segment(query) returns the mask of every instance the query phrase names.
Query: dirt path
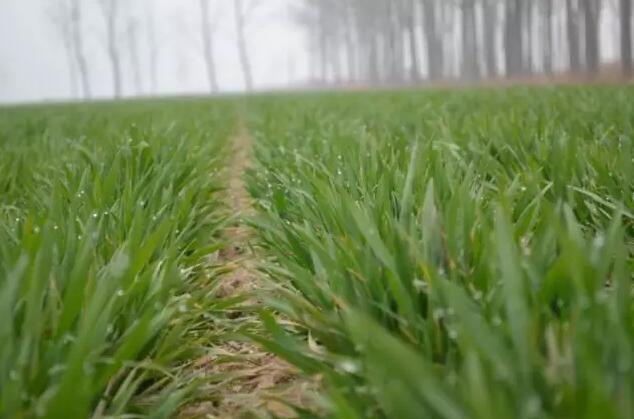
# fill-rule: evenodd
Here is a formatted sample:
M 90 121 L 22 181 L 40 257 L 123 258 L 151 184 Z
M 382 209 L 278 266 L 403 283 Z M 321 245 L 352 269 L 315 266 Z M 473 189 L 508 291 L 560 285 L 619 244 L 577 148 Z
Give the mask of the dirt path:
M 224 383 L 215 389 L 221 393 L 217 395 L 217 400 L 186 407 L 182 412 L 182 417 L 237 418 L 246 416 L 253 417 L 296 417 L 292 412 L 281 400 L 300 405 L 305 405 L 304 395 L 309 388 L 298 376 L 294 368 L 274 355 L 266 352 L 254 344 L 244 340 L 237 339 L 225 342 L 214 353 L 198 361 L 196 365 L 203 373 L 229 377 Z M 237 329 L 257 329 L 258 321 L 257 317 L 249 308 L 260 303 L 251 295 L 258 287 L 257 257 L 250 245 L 251 233 L 244 219 L 252 210 L 251 200 L 244 182 L 244 175 L 249 166 L 250 148 L 250 138 L 247 129 L 242 124 L 233 139 L 233 156 L 229 170 L 229 186 L 226 198 L 236 222 L 225 230 L 224 235 L 230 246 L 219 255 L 219 263 L 231 270 L 220 279 L 219 297 L 230 297 L 247 296 L 243 311 L 238 310 L 234 313 Z

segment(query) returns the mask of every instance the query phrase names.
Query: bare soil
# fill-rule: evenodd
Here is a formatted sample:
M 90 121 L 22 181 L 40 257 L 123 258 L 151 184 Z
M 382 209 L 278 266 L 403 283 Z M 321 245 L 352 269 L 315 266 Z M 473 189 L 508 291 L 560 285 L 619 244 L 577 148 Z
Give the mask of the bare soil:
M 194 368 L 201 374 L 231 377 L 221 385 L 209 391 L 221 392 L 215 395 L 213 401 L 207 401 L 185 407 L 180 416 L 184 418 L 209 418 L 274 417 L 291 418 L 297 415 L 286 405 L 306 406 L 314 389 L 314 384 L 300 377 L 296 369 L 278 357 L 245 340 L 229 340 L 195 363 Z M 226 198 L 232 212 L 236 217 L 236 222 L 224 231 L 225 240 L 232 245 L 221 252 L 216 263 L 227 267 L 231 270 L 220 279 L 218 298 L 244 296 L 248 299 L 244 308 L 258 305 L 254 292 L 260 288 L 257 269 L 257 257 L 250 243 L 252 233 L 243 220 L 252 212 L 252 203 L 244 183 L 244 174 L 249 166 L 250 146 L 250 137 L 245 127 L 241 125 L 233 139 L 233 157 L 229 171 L 229 185 Z M 235 313 L 238 322 L 248 325 L 257 324 L 258 320 L 251 310 Z

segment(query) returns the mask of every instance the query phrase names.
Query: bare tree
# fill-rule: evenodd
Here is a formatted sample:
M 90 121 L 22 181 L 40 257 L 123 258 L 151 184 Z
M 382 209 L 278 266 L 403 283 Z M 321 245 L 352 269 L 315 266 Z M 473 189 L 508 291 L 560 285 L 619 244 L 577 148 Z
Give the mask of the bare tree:
M 632 0 L 620 0 L 619 10 L 620 26 L 620 41 L 621 59 L 623 75 L 629 78 L 632 74 L 632 25 L 631 21 L 632 17 Z
M 321 66 L 320 71 L 320 78 L 324 83 L 327 79 L 328 50 L 327 39 L 327 23 L 326 10 L 323 6 L 319 8 L 318 16 L 319 30 L 319 49 Z
M 533 6 L 535 2 L 534 0 L 525 0 L 521 2 L 521 17 L 522 39 L 522 73 L 529 75 L 533 73 L 534 68 L 533 45 L 534 41 L 533 32 L 534 21 L 533 14 Z
M 80 7 L 80 0 L 71 0 L 67 3 L 64 3 L 64 17 L 62 21 L 66 29 L 65 30 L 68 37 L 68 47 L 78 70 L 79 78 L 83 98 L 89 99 L 92 95 L 87 62 L 84 51 L 82 29 L 82 11 Z M 76 68 L 70 62 L 69 60 L 69 67 Z
M 416 31 L 417 7 L 416 0 L 408 0 L 408 2 L 403 5 L 401 11 L 406 27 L 405 27 L 408 39 L 409 49 L 409 58 L 411 63 L 410 68 L 410 80 L 414 82 L 418 81 L 420 76 L 418 51 L 419 47 L 418 37 Z
M 568 38 L 569 58 L 569 67 L 572 72 L 580 72 L 581 64 L 579 42 L 579 8 L 578 0 L 566 0 L 567 37 Z
M 600 49 L 598 27 L 598 23 L 601 11 L 601 5 L 599 4 L 599 0 L 583 0 L 584 25 L 585 41 L 585 54 L 587 75 L 593 76 L 597 74 L 599 70 L 600 53 Z
M 540 72 L 549 75 L 567 65 L 573 73 L 586 68 L 589 74 L 597 73 L 600 63 L 599 24 L 602 10 L 609 4 L 616 7 L 614 15 L 621 20 L 621 54 L 623 58 L 624 74 L 632 72 L 632 0 L 338 0 L 302 0 L 297 7 L 303 8 L 301 23 L 310 32 L 312 68 L 321 68 L 321 78 L 338 80 L 342 51 L 348 57 L 349 79 L 376 83 L 418 79 L 424 75 L 432 81 L 445 77 L 461 76 L 472 80 L 484 76 L 495 78 L 502 72 L 502 62 L 507 76 L 530 75 Z M 427 65 L 427 71 L 420 71 L 423 63 Z M 612 32 L 617 36 L 617 27 Z
M 505 46 L 506 72 L 507 76 L 513 76 L 521 73 L 522 69 L 523 46 L 522 43 L 522 14 L 523 10 L 521 0 L 507 0 L 505 11 Z
M 541 29 L 543 36 L 542 35 L 543 51 L 543 70 L 546 75 L 552 74 L 553 70 L 553 32 L 552 28 L 553 10 L 553 5 L 552 0 L 542 0 L 541 5 L 540 12 L 542 25 Z
M 127 43 L 133 75 L 134 86 L 137 94 L 141 94 L 143 89 L 142 85 L 141 68 L 138 46 L 139 23 L 136 18 L 132 17 L 128 19 L 127 28 Z
M 444 52 L 441 31 L 442 22 L 439 25 L 441 13 L 435 0 L 423 0 L 423 8 L 424 20 L 423 24 L 425 32 L 427 51 L 427 58 L 429 78 L 432 80 L 440 79 L 443 75 L 444 61 Z
M 75 58 L 77 62 L 83 92 L 83 96 L 88 99 L 92 96 L 90 81 L 89 77 L 88 66 L 84 51 L 82 31 L 82 11 L 80 7 L 80 0 L 71 0 L 71 30 L 74 47 Z
M 348 81 L 352 81 L 356 80 L 358 76 L 357 71 L 357 63 L 355 59 L 356 52 L 355 36 L 354 34 L 353 1 L 349 0 L 344 0 L 343 6 L 344 26 L 345 24 L 344 32 L 346 51 L 347 68 L 348 76 Z
M 201 24 L 201 31 L 203 43 L 203 54 L 206 67 L 207 76 L 210 90 L 212 93 L 218 90 L 213 48 L 213 30 L 209 14 L 209 0 L 200 0 Z
M 70 3 L 65 0 L 55 4 L 49 11 L 48 16 L 58 32 L 61 38 L 64 47 L 68 69 L 70 91 L 73 98 L 78 97 L 78 85 L 76 64 L 74 54 L 75 47 L 73 41 L 71 21 L 72 20 Z
M 245 30 L 246 32 L 246 23 L 249 15 L 253 9 L 255 4 L 253 1 L 245 3 L 243 0 L 234 0 L 234 13 L 236 29 L 238 54 L 243 73 L 245 83 L 245 87 L 248 92 L 253 91 L 253 85 L 252 70 L 247 48 Z
M 122 93 L 122 77 L 120 57 L 118 42 L 118 30 L 119 8 L 119 0 L 100 0 L 101 9 L 106 23 L 106 45 L 108 57 L 110 61 L 112 73 L 114 96 L 117 98 L 121 97 Z
M 148 56 L 149 77 L 150 83 L 150 93 L 156 93 L 157 85 L 157 76 L 158 54 L 158 49 L 156 37 L 155 24 L 154 16 L 151 7 L 146 7 L 146 24 L 147 34 Z
M 462 73 L 465 78 L 472 80 L 479 77 L 479 71 L 478 62 L 476 21 L 475 14 L 475 0 L 462 0 L 461 4 L 462 16 Z
M 494 78 L 498 75 L 496 55 L 496 35 L 498 27 L 498 0 L 484 0 L 483 5 L 483 26 L 484 39 L 483 46 L 485 57 L 487 76 L 490 78 Z

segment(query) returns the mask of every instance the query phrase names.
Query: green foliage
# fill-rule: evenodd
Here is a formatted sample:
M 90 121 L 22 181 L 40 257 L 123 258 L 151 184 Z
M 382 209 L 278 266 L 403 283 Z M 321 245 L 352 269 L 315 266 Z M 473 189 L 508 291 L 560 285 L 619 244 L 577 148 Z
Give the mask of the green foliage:
M 634 314 L 632 282 L 634 278 L 634 89 L 606 87 L 478 90 L 457 92 L 393 93 L 254 98 L 250 121 L 255 140 L 255 164 L 247 179 L 259 213 L 252 220 L 261 247 L 273 258 L 261 268 L 273 279 L 278 292 L 269 305 L 295 326 L 284 334 L 268 313 L 263 314 L 272 336 L 266 345 L 308 373 L 322 375 L 328 395 L 325 409 L 336 417 L 451 418 L 628 418 L 634 416 Z
M 0 417 L 27 417 L 76 418 L 150 413 L 157 417 L 170 417 L 197 384 L 195 378 L 186 376 L 185 364 L 212 343 L 213 335 L 200 333 L 201 327 L 225 302 L 212 298 L 216 267 L 209 263 L 209 255 L 221 247 L 217 232 L 227 218 L 216 195 L 223 183 L 220 176 L 225 150 L 225 140 L 233 127 L 230 107 L 225 104 L 200 104 L 193 102 L 135 103 L 5 109 L 0 116 L 0 313 Z

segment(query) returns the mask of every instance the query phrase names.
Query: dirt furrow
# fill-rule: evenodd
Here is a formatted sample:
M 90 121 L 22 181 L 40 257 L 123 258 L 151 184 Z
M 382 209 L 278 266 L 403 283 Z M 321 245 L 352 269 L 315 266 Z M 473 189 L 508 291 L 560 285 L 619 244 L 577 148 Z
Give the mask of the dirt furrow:
M 220 393 L 213 396 L 214 401 L 203 402 L 183 409 L 182 417 L 234 418 L 239 417 L 295 417 L 294 412 L 281 401 L 305 405 L 304 394 L 308 384 L 300 379 L 295 369 L 279 358 L 245 339 L 237 339 L 225 342 L 211 354 L 196 362 L 196 368 L 206 375 L 227 376 L 226 380 L 214 389 Z M 236 221 L 224 231 L 224 238 L 229 244 L 220 254 L 217 263 L 225 266 L 231 270 L 220 279 L 218 297 L 227 298 L 245 296 L 244 312 L 237 310 L 233 315 L 238 329 L 249 329 L 258 324 L 257 316 L 245 308 L 260 304 L 253 295 L 259 288 L 257 266 L 257 257 L 250 243 L 251 233 L 245 220 L 253 210 L 251 200 L 244 181 L 244 176 L 249 164 L 251 141 L 247 129 L 241 125 L 233 139 L 233 156 L 229 170 L 229 179 L 226 197 Z

